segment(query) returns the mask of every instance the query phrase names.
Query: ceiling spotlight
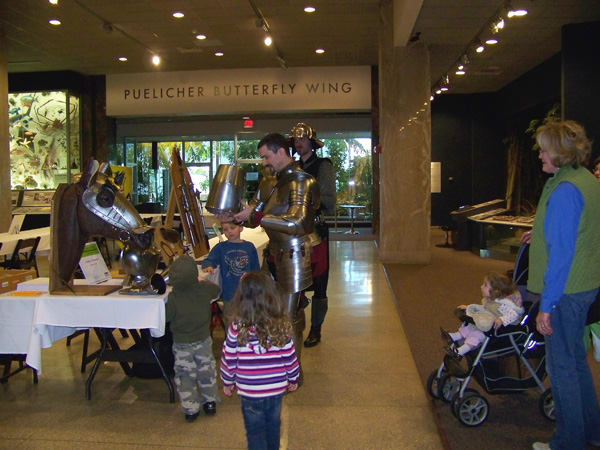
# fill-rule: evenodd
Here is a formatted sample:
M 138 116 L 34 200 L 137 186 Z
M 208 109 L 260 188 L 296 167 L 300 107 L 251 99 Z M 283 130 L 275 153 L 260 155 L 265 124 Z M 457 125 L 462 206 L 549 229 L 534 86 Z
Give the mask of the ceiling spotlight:
M 507 16 L 507 17 L 511 18 L 517 16 L 515 17 L 520 17 L 524 16 L 529 12 L 526 10 L 512 10 L 512 9 L 508 11 Z
M 205 40 L 207 38 L 206 35 L 202 34 L 198 34 L 194 37 L 196 37 L 196 39 L 201 40 Z
M 173 15 L 173 17 L 179 19 L 184 17 L 184 14 L 181 12 L 175 12 L 171 15 Z
M 270 46 L 271 45 L 273 41 L 270 35 L 268 33 L 264 40 L 264 42 L 266 46 Z
M 467 54 L 463 54 L 460 58 L 461 63 L 464 65 L 465 65 L 469 64 L 469 60 Z
M 442 92 L 441 88 L 437 87 L 435 93 L 439 95 L 439 94 L 443 93 Z
M 215 56 L 220 57 L 224 55 L 224 53 L 219 51 L 217 52 L 215 52 Z
M 448 86 L 443 86 L 439 89 L 443 92 L 445 92 L 449 90 Z
M 158 55 L 154 55 L 152 58 L 152 63 L 156 66 L 158 66 L 160 63 L 160 57 Z
M 319 48 L 314 51 L 318 54 L 322 54 L 326 51 L 324 49 L 320 48 Z
M 434 100 L 434 96 L 432 93 L 430 96 L 430 101 L 433 101 Z
M 498 40 L 496 39 L 490 38 L 492 39 L 487 39 L 485 42 L 486 44 L 493 45 L 498 43 Z
M 54 5 L 57 5 L 58 4 L 58 0 L 49 0 L 49 4 L 50 3 Z
M 454 73 L 457 75 L 463 75 L 467 72 L 463 71 L 465 70 L 459 69 Z
M 450 82 L 449 78 L 447 74 L 445 74 L 442 78 L 442 83 L 446 85 L 450 83 Z
M 482 53 L 485 49 L 485 48 L 480 42 L 476 48 L 476 52 L 478 53 Z
M 124 62 L 128 60 L 128 58 L 123 56 L 118 58 L 119 61 Z
M 304 8 L 304 11 L 308 13 L 311 13 L 316 11 L 316 8 L 312 6 L 308 6 Z
M 50 21 L 49 19 L 49 23 L 52 25 L 56 26 L 61 25 L 61 22 L 59 20 L 55 19 L 51 19 Z
M 464 70 L 464 64 L 463 66 L 462 64 L 458 66 L 458 70 Z

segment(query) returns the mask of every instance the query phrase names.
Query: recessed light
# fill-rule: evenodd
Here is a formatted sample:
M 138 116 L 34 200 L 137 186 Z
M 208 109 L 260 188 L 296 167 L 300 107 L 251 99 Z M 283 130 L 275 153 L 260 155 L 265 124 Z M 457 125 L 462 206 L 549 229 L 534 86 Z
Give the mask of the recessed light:
M 525 15 L 529 12 L 526 10 L 512 10 L 507 13 L 507 17 L 509 17 L 510 18 L 515 16 L 520 17 Z
M 175 12 L 172 14 L 174 18 L 183 18 L 184 16 L 185 15 L 181 12 Z
M 58 4 L 58 0 L 49 0 L 49 4 L 50 3 L 54 5 L 57 5 Z
M 201 40 L 205 40 L 207 38 L 206 35 L 202 34 L 198 34 L 197 36 L 196 34 L 196 39 Z
M 464 75 L 466 72 L 463 70 L 458 70 L 454 73 L 456 73 L 456 75 Z
M 118 60 L 124 62 L 128 60 L 128 58 L 123 56 L 121 57 L 119 57 Z
M 154 55 L 152 59 L 152 63 L 157 66 L 160 64 L 160 57 L 156 55 Z
M 311 13 L 316 11 L 316 8 L 312 6 L 308 6 L 304 8 L 304 11 L 308 13 Z
M 498 43 L 498 41 L 499 40 L 491 38 L 493 39 L 487 39 L 485 42 L 486 44 L 493 45 Z
M 483 52 L 485 48 L 483 45 L 479 45 L 476 49 L 476 52 L 479 53 Z
M 61 22 L 59 20 L 55 19 L 51 19 L 50 21 L 49 19 L 49 23 L 52 25 L 56 25 L 55 26 L 61 25 Z
M 216 56 L 220 57 L 224 55 L 224 53 L 222 52 L 215 52 L 215 56 Z
M 320 49 L 316 49 L 315 52 L 318 54 L 322 54 L 326 51 L 324 49 L 318 48 Z

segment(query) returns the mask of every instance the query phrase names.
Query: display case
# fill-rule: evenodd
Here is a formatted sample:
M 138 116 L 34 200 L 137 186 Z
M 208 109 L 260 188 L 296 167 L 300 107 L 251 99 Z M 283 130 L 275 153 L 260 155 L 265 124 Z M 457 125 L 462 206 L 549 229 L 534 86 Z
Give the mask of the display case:
M 59 183 L 70 183 L 72 175 L 79 173 L 81 166 L 80 141 L 80 119 L 79 98 L 68 91 L 43 91 L 26 93 L 12 93 L 8 94 L 9 112 L 9 131 L 11 186 L 12 190 L 43 189 L 55 189 Z
M 477 215 L 468 218 L 469 232 L 469 241 L 471 245 L 471 251 L 479 256 L 509 261 L 515 261 L 519 248 L 521 244 L 520 240 L 523 233 L 532 229 L 534 216 L 515 216 L 507 214 L 497 215 L 487 215 L 487 212 Z

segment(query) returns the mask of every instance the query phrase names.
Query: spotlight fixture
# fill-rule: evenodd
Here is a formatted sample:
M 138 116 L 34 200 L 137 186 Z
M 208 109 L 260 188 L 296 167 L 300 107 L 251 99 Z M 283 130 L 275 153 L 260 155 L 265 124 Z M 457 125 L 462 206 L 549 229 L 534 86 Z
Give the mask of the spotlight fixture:
M 184 13 L 180 12 L 175 12 L 171 15 L 175 18 L 179 19 L 184 17 Z
M 307 13 L 311 13 L 316 11 L 316 8 L 312 6 L 308 6 L 304 8 L 304 11 Z
M 128 60 L 128 58 L 126 57 L 122 56 L 118 58 L 119 61 L 124 62 Z
M 440 91 L 445 92 L 449 90 L 448 86 L 442 86 L 440 89 Z
M 469 63 L 468 55 L 465 52 L 460 58 L 460 62 L 464 65 L 470 64 Z
M 413 43 L 419 41 L 421 32 L 416 32 L 409 40 L 409 42 Z
M 268 33 L 264 40 L 264 42 L 266 46 L 270 46 L 271 45 L 273 41 L 270 35 Z
M 154 55 L 152 58 L 152 63 L 156 66 L 158 66 L 160 63 L 160 57 L 158 55 Z
M 196 37 L 196 39 L 201 40 L 205 40 L 207 38 L 206 35 L 202 34 L 198 34 L 194 37 Z
M 467 73 L 462 69 L 457 69 L 455 73 L 457 75 L 463 75 Z
M 449 84 L 450 82 L 449 78 L 447 74 L 445 74 L 442 78 L 442 83 L 445 85 Z
M 441 95 L 442 91 L 440 87 L 436 87 L 436 89 L 435 93 L 439 95 L 440 93 Z
M 224 53 L 219 51 L 217 52 L 215 52 L 215 56 L 220 57 L 224 56 Z
M 322 54 L 325 53 L 325 50 L 321 48 L 319 48 L 314 51 L 318 54 Z
M 476 52 L 478 53 L 482 53 L 485 49 L 485 48 L 480 42 L 476 48 Z
M 57 5 L 58 4 L 58 0 L 49 0 L 49 4 L 50 3 L 54 5 Z
M 498 40 L 493 38 L 490 38 L 485 41 L 486 44 L 490 45 L 494 45 L 498 43 Z
M 57 26 L 62 24 L 61 23 L 60 20 L 56 19 L 53 19 L 49 20 L 49 22 L 51 25 Z

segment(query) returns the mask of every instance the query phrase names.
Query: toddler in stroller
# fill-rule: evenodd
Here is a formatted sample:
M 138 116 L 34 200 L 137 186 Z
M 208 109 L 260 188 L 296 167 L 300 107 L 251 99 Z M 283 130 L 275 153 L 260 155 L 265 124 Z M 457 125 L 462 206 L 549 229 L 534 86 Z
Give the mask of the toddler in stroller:
M 481 287 L 482 298 L 481 305 L 474 304 L 458 306 L 460 316 L 464 313 L 472 319 L 473 323 L 465 322 L 457 332 L 451 333 L 440 327 L 441 336 L 449 346 L 443 347 L 447 353 L 458 360 L 466 353 L 480 346 L 485 339 L 484 332 L 490 331 L 492 327 L 496 330 L 503 325 L 508 325 L 519 323 L 525 311 L 522 305 L 521 295 L 513 281 L 505 275 L 490 271 L 486 276 Z M 459 342 L 463 343 L 459 346 L 453 345 Z
M 467 387 L 473 377 L 488 394 L 515 393 L 535 389 L 542 393 L 539 403 L 539 408 L 544 417 L 554 421 L 554 404 L 551 391 L 544 386 L 543 382 L 546 377 L 544 338 L 536 331 L 535 320 L 539 305 L 516 300 L 517 314 L 523 315 L 523 319 L 504 326 L 504 320 L 496 321 L 497 317 L 489 321 L 491 327 L 486 331 L 480 331 L 483 338 L 480 346 L 471 348 L 464 347 L 463 336 L 460 332 L 454 333 L 442 333 L 447 345 L 447 352 L 440 366 L 429 375 L 426 388 L 431 397 L 449 403 L 452 414 L 465 426 L 479 426 L 486 420 L 489 410 L 489 402 L 477 390 Z M 461 329 L 469 325 L 475 326 L 473 318 L 466 314 L 467 309 L 457 309 L 457 314 L 463 323 Z M 518 256 L 514 279 L 520 285 L 519 281 L 526 281 L 526 269 L 518 271 L 520 255 Z M 504 293 L 508 296 L 514 295 L 513 286 Z M 528 246 L 523 246 L 519 253 L 527 255 Z M 487 296 L 482 286 L 482 293 Z

